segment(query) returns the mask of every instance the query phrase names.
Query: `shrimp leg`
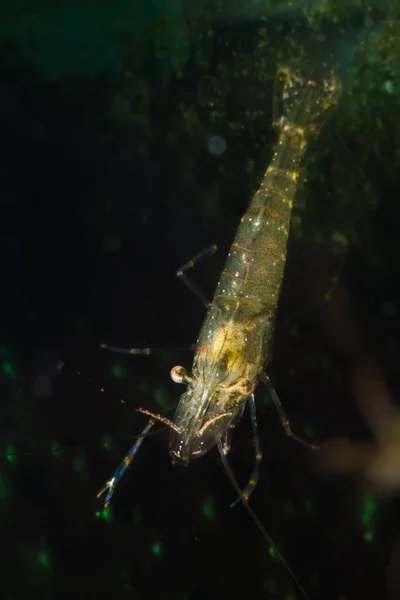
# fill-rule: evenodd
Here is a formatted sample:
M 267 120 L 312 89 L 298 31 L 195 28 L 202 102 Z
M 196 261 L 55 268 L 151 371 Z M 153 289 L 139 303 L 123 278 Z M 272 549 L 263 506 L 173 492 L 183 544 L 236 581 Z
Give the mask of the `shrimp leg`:
M 110 502 L 117 484 L 119 483 L 126 471 L 130 466 L 142 443 L 148 433 L 156 422 L 156 419 L 150 418 L 140 435 L 128 452 L 123 460 L 115 471 L 111 479 L 107 481 L 105 485 L 97 495 L 98 499 L 103 493 L 107 492 L 104 505 L 106 508 Z
M 167 346 L 156 348 L 126 348 L 111 346 L 103 343 L 100 344 L 100 348 L 116 353 L 135 355 L 149 355 L 153 354 L 166 352 L 171 351 L 177 351 L 188 350 L 192 351 L 195 349 L 195 345 L 193 344 L 185 346 Z
M 256 413 L 256 407 L 254 394 L 252 394 L 249 400 L 249 404 L 250 416 L 253 433 L 253 437 L 255 452 L 255 461 L 251 475 L 249 480 L 242 492 L 242 495 L 247 502 L 250 496 L 254 490 L 258 482 L 259 476 L 259 468 L 262 456 L 258 432 L 258 427 Z M 235 501 L 231 503 L 230 508 L 234 507 L 242 500 L 239 496 Z
M 243 414 L 245 406 L 244 402 L 239 410 L 238 414 L 230 425 L 222 440 L 222 446 L 224 454 L 226 455 L 229 453 L 231 445 L 231 440 L 234 428 L 241 418 Z
M 203 256 L 212 255 L 218 247 L 214 244 L 203 250 L 177 270 L 176 276 L 183 281 L 188 288 L 202 301 L 206 308 L 209 308 L 210 303 L 207 299 L 193 283 L 188 278 L 184 272 L 193 267 Z M 107 344 L 103 343 L 99 345 L 103 349 L 116 353 L 135 355 L 148 355 L 165 352 L 169 350 L 174 351 L 189 350 L 191 351 L 195 349 L 195 344 L 179 347 L 168 346 L 156 348 L 126 348 L 111 346 Z
M 211 304 L 208 300 L 197 287 L 194 283 L 189 280 L 185 273 L 189 269 L 193 267 L 203 256 L 215 254 L 214 253 L 218 247 L 214 244 L 213 244 L 202 251 L 196 255 L 189 261 L 177 270 L 176 276 L 183 281 L 188 288 L 198 297 L 208 310 Z
M 290 424 L 285 411 L 274 389 L 268 376 L 264 372 L 261 377 L 268 390 L 271 397 L 273 401 L 282 425 L 287 436 L 292 437 L 293 440 L 310 449 L 315 450 L 319 449 L 317 445 L 308 442 L 293 433 L 291 429 Z

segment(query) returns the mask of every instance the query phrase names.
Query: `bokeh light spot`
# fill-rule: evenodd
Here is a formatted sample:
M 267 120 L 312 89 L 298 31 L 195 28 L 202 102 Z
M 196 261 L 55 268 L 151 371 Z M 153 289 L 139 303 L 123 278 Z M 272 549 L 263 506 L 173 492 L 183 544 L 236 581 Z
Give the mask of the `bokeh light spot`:
M 39 551 L 38 556 L 38 563 L 43 567 L 47 569 L 51 568 L 51 561 L 48 552 L 43 549 Z
M 149 391 L 149 386 L 146 380 L 144 380 L 140 382 L 138 386 L 138 390 L 143 393 L 148 393 Z
M 51 448 L 51 454 L 55 457 L 60 457 L 60 446 L 59 442 L 56 441 L 52 443 Z
M 387 93 L 392 94 L 394 93 L 394 90 L 393 81 L 389 80 L 387 80 L 384 85 L 384 89 Z
M 10 361 L 6 360 L 5 359 L 2 363 L 2 372 L 7 376 L 13 378 L 17 377 L 16 376 L 15 370 L 12 363 Z
M 86 459 L 83 453 L 82 453 L 75 455 L 75 456 L 73 460 L 73 469 L 78 472 L 82 472 L 86 470 L 87 466 L 86 461 Z
M 14 445 L 8 445 L 6 451 L 6 458 L 9 463 L 13 463 L 16 462 L 16 449 Z
M 263 403 L 267 406 L 272 406 L 272 399 L 270 395 L 268 394 L 266 394 L 263 398 Z
M 315 436 L 315 431 L 313 427 L 309 424 L 307 424 L 304 429 L 304 433 L 307 438 L 314 438 Z
M 203 503 L 202 508 L 202 513 L 205 518 L 209 520 L 214 520 L 215 518 L 215 514 L 214 505 L 212 500 L 208 500 Z
M 154 556 L 160 557 L 162 556 L 164 552 L 163 545 L 161 541 L 154 541 L 152 545 L 151 546 L 151 551 Z
M 372 542 L 374 538 L 374 536 L 373 532 L 369 530 L 365 532 L 363 537 L 366 542 Z
M 102 510 L 98 510 L 95 512 L 95 516 L 97 519 L 101 519 L 103 520 L 107 523 L 111 523 L 113 520 L 113 516 L 111 506 L 106 506 L 108 507 L 104 507 Z
M 112 368 L 112 372 L 113 376 L 117 378 L 121 378 L 126 377 L 126 371 L 123 366 L 119 363 L 116 363 Z
M 361 519 L 364 529 L 364 533 L 363 537 L 366 542 L 372 542 L 374 538 L 374 533 L 373 529 L 374 521 L 377 508 L 377 505 L 374 499 L 370 493 L 366 493 L 364 497 L 362 514 Z
M 216 156 L 220 156 L 221 155 L 226 151 L 227 145 L 225 139 L 220 136 L 214 136 L 209 139 L 208 144 L 208 149 L 210 153 Z
M 270 544 L 269 551 L 269 555 L 272 560 L 278 560 L 278 555 L 276 549 L 271 545 Z
M 168 406 L 169 402 L 169 398 L 167 393 L 164 389 L 160 388 L 159 388 L 155 390 L 154 394 L 154 398 L 156 402 L 161 408 L 166 409 Z
M 113 518 L 111 506 L 106 506 L 102 511 L 102 517 L 107 523 L 111 523 Z
M 376 503 L 368 493 L 364 499 L 363 505 L 362 520 L 364 525 L 369 528 L 373 520 L 376 509 Z
M 112 446 L 112 441 L 110 436 L 106 435 L 104 437 L 103 435 L 102 445 L 105 450 L 111 450 Z

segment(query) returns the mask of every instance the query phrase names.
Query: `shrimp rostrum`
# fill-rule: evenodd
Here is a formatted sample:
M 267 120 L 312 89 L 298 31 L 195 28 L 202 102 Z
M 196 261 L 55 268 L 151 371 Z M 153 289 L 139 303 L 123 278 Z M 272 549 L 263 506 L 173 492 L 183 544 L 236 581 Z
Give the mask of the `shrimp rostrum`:
M 265 372 L 270 356 L 277 306 L 284 273 L 292 208 L 301 176 L 301 164 L 309 139 L 317 137 L 327 111 L 337 100 L 340 90 L 339 81 L 332 72 L 314 79 L 297 70 L 285 68 L 279 71 L 278 84 L 281 90 L 281 116 L 277 122 L 278 136 L 272 160 L 265 173 L 260 185 L 240 223 L 212 301 L 209 305 L 195 348 L 193 364 L 190 372 L 181 366 L 171 369 L 172 380 L 187 386 L 179 401 L 173 421 L 143 409 L 138 409 L 149 416 L 150 420 L 119 468 L 100 493 L 107 490 L 106 503 L 110 501 L 114 488 L 132 461 L 145 436 L 157 420 L 170 426 L 169 450 L 173 463 L 188 465 L 189 461 L 203 455 L 216 444 L 225 465 L 233 430 L 248 402 L 255 441 L 256 461 L 249 483 L 237 499 L 246 502 L 257 481 L 261 453 L 257 433 L 254 392 L 261 379 L 268 386 L 286 433 L 305 445 L 316 448 L 292 434 L 287 418 Z M 114 350 L 133 354 L 150 351 L 109 348 Z M 178 273 L 187 282 L 183 267 Z M 187 265 L 193 266 L 200 254 Z

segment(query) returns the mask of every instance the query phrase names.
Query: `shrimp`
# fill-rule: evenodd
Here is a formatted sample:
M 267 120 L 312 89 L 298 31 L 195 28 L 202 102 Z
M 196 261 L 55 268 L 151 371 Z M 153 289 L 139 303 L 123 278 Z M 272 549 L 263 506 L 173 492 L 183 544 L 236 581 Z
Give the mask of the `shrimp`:
M 301 163 L 309 139 L 318 136 L 326 112 L 338 99 L 341 86 L 333 71 L 317 82 L 296 70 L 284 67 L 278 74 L 278 83 L 282 88 L 282 115 L 278 122 L 279 134 L 272 160 L 265 173 L 260 185 L 240 223 L 212 302 L 208 303 L 183 273 L 204 254 L 214 252 L 214 247 L 203 252 L 181 268 L 178 274 L 204 301 L 208 309 L 196 343 L 191 372 L 178 365 L 171 370 L 172 381 L 188 386 L 179 401 L 173 421 L 143 409 L 137 409 L 151 418 L 123 462 L 99 494 L 107 492 L 105 503 L 109 504 L 116 485 L 131 463 L 145 436 L 157 419 L 170 427 L 169 451 L 173 464 L 187 466 L 192 459 L 199 458 L 217 444 L 226 472 L 238 494 L 237 501 L 242 501 L 268 541 L 275 545 L 248 504 L 248 500 L 257 482 L 259 465 L 262 455 L 258 438 L 254 392 L 260 380 L 267 384 L 286 432 L 299 442 L 312 448 L 316 447 L 293 435 L 285 413 L 265 371 L 270 360 L 277 306 L 284 273 L 292 208 L 300 180 Z M 248 484 L 241 492 L 226 460 L 234 428 L 242 416 L 246 403 L 249 404 L 256 452 L 255 465 Z M 118 351 L 133 353 L 149 353 L 148 350 L 109 348 Z M 300 589 L 304 592 L 280 553 L 281 559 Z

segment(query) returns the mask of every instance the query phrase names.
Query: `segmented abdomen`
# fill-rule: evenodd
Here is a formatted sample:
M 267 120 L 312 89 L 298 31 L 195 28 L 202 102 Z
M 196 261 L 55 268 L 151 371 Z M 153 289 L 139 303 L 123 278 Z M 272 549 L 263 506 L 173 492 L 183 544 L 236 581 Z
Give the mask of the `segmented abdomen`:
M 263 180 L 248 209 L 242 219 L 238 229 L 216 291 L 216 296 L 230 303 L 233 299 L 240 300 L 249 307 L 250 312 L 258 313 L 264 311 L 270 313 L 276 310 L 281 285 L 283 277 L 292 206 L 297 190 L 298 168 L 304 149 L 304 143 L 289 132 L 281 132 L 278 148 L 272 163 L 265 173 Z M 285 168 L 281 168 L 282 160 L 282 153 L 285 153 Z

